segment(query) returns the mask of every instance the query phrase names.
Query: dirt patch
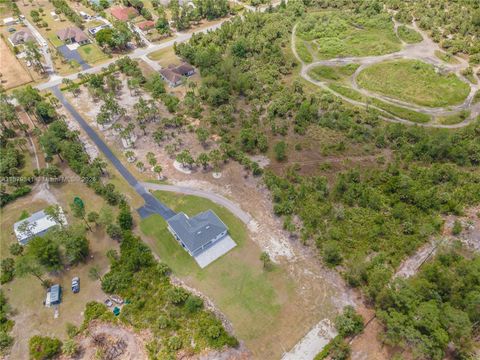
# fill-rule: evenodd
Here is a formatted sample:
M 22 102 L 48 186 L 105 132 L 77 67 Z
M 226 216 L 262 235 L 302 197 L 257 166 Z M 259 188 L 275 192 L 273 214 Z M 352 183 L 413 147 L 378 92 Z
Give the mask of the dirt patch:
M 78 356 L 74 359 L 83 360 L 92 359 L 96 358 L 97 351 L 104 353 L 104 359 L 126 360 L 135 359 L 149 359 L 145 350 L 146 340 L 151 336 L 147 333 L 141 334 L 137 334 L 132 330 L 125 327 L 109 323 L 104 323 L 93 321 L 85 332 L 76 338 L 80 350 Z M 63 355 L 60 359 L 65 360 L 70 358 Z
M 29 73 L 15 56 L 10 49 L 3 38 L 0 41 L 0 62 L 2 70 L 0 74 L 2 75 L 1 82 L 5 89 L 10 89 L 29 83 L 33 80 Z

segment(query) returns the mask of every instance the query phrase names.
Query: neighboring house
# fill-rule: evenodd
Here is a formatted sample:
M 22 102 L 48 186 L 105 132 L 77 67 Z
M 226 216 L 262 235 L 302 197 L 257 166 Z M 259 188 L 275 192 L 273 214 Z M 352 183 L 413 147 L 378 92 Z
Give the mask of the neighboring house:
M 183 79 L 183 77 L 187 77 L 191 76 L 195 73 L 195 69 L 190 65 L 186 63 L 182 63 L 182 64 L 178 66 L 172 65 L 165 69 L 160 70 L 160 73 L 163 79 L 172 87 L 180 85 Z
M 90 41 L 89 39 L 82 30 L 77 27 L 73 26 L 72 27 L 68 27 L 60 30 L 56 33 L 58 38 L 62 41 L 68 44 L 72 44 L 76 43 L 80 45 L 83 45 L 89 43 Z
M 124 7 L 118 6 L 116 7 L 112 7 L 110 11 L 112 16 L 121 21 L 127 21 L 139 15 L 138 11 L 135 8 L 131 7 Z
M 111 28 L 111 25 L 107 24 L 102 24 L 104 25 L 101 25 L 88 29 L 88 32 L 93 36 L 95 36 L 99 31 L 107 28 Z
M 26 245 L 31 239 L 35 237 L 42 236 L 47 232 L 53 227 L 60 224 L 53 219 L 42 210 L 33 214 L 29 217 L 14 224 L 14 231 L 18 241 L 22 245 Z M 62 212 L 62 221 L 64 225 L 68 223 L 65 217 Z
M 155 22 L 150 20 L 146 20 L 146 21 L 141 22 L 137 24 L 137 27 L 144 32 L 147 32 L 155 27 Z
M 8 17 L 8 18 L 3 19 L 3 25 L 7 26 L 14 25 L 17 23 L 17 20 L 12 17 Z
M 20 30 L 13 34 L 9 37 L 9 41 L 14 47 L 24 43 L 28 41 L 34 41 L 35 39 L 33 35 L 32 35 L 30 31 L 25 29 L 26 30 Z
M 200 213 L 193 217 L 189 218 L 185 213 L 181 212 L 167 220 L 169 230 L 175 238 L 187 251 L 192 256 L 197 256 L 223 238 L 227 235 L 228 229 L 227 227 L 212 210 L 207 210 L 207 211 Z

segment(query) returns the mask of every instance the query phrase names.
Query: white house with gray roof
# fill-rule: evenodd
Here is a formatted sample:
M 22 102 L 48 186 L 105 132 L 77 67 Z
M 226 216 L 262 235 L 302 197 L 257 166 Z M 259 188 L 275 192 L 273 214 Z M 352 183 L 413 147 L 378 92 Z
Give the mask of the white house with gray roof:
M 169 230 L 175 238 L 190 255 L 195 257 L 199 255 L 227 236 L 228 228 L 212 210 L 207 210 L 207 211 L 200 213 L 193 217 L 188 217 L 185 213 L 181 212 L 167 220 Z
M 43 211 L 43 210 L 37 212 L 33 214 L 29 217 L 23 220 L 19 221 L 14 224 L 14 231 L 18 241 L 22 245 L 26 245 L 32 238 L 42 236 L 52 228 L 55 226 L 60 225 L 57 221 Z M 66 218 L 61 208 L 60 209 L 60 219 L 63 225 L 67 224 Z

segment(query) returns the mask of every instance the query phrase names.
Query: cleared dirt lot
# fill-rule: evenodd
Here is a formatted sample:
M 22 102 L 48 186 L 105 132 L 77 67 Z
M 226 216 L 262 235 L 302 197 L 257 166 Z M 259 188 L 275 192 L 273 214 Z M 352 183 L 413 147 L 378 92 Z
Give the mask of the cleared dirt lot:
M 6 43 L 4 39 L 0 39 L 0 54 L 1 82 L 4 88 L 8 90 L 28 83 L 32 81 L 33 79 L 17 58 L 14 55 Z

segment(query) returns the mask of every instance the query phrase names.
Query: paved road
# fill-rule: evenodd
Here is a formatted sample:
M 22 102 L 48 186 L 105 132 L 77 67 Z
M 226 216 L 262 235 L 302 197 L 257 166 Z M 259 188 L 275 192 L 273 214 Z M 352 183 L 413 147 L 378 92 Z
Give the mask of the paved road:
M 51 76 L 55 76 L 55 71 L 52 60 L 47 41 L 35 27 L 34 25 L 30 23 L 27 19 L 24 19 L 23 22 L 27 27 L 36 39 L 40 47 L 40 50 L 44 57 L 46 63 L 44 67 L 46 72 Z
M 137 48 L 131 53 L 124 55 L 134 59 L 139 59 L 153 52 L 173 46 L 176 43 L 180 43 L 188 41 L 194 33 L 205 33 L 209 31 L 212 31 L 220 27 L 224 22 L 230 19 L 224 19 L 218 23 L 205 28 L 196 32 L 186 33 L 179 33 L 171 40 L 144 48 Z M 59 76 L 52 78 L 47 82 L 37 85 L 36 88 L 42 90 L 51 89 L 61 84 L 63 79 L 66 78 L 73 80 L 77 79 L 80 74 L 90 74 L 97 73 L 116 61 L 116 59 L 112 59 L 102 64 L 64 77 Z
M 186 187 L 173 185 L 159 184 L 143 182 L 141 184 L 145 189 L 150 190 L 155 190 L 173 192 L 201 197 L 206 198 L 226 208 L 231 212 L 244 223 L 248 225 L 253 218 L 250 214 L 241 209 L 241 207 L 236 203 L 224 197 L 213 192 Z
M 168 219 L 176 214 L 175 213 L 146 190 L 123 165 L 99 136 L 88 124 L 82 117 L 66 99 L 63 95 L 60 89 L 57 86 L 52 88 L 53 94 L 58 98 L 60 102 L 79 124 L 99 149 L 125 179 L 145 201 L 145 205 L 136 210 L 143 219 L 153 214 L 160 214 L 164 219 Z

